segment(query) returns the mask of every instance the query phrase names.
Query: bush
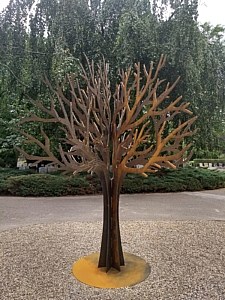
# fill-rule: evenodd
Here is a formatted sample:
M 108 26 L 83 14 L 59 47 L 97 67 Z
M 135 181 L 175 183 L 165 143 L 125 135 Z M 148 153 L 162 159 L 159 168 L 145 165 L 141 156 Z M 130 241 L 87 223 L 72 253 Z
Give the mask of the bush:
M 16 196 L 54 196 L 79 195 L 99 193 L 101 190 L 100 182 L 96 176 L 84 174 L 80 174 L 76 176 L 67 176 L 59 174 L 33 174 L 28 170 L 21 171 L 8 169 L 0 169 L 0 194 L 5 195 L 6 194 Z M 146 178 L 136 174 L 130 174 L 126 176 L 121 193 L 139 193 L 162 192 L 194 191 L 206 189 L 213 189 L 225 187 L 225 173 L 203 169 L 189 168 L 181 168 L 177 170 L 171 170 L 165 169 L 153 175 L 151 174 Z
M 195 149 L 194 153 L 194 157 L 196 158 L 203 159 L 216 159 L 220 157 L 221 155 L 221 151 L 217 151 L 217 150 L 212 151 L 201 149 Z
M 6 182 L 7 188 L 10 194 L 16 196 L 55 196 L 74 195 L 78 195 L 89 194 L 94 192 L 94 190 L 85 179 L 81 177 L 77 177 L 73 176 L 73 177 L 64 176 L 60 175 L 61 176 L 46 174 L 33 174 L 31 175 L 25 175 L 19 176 L 9 177 Z
M 11 177 L 12 176 L 16 176 L 32 174 L 34 172 L 31 170 L 22 170 L 7 168 L 0 168 L 0 195 L 5 195 L 10 194 L 9 190 L 8 189 L 7 178 Z
M 125 179 L 124 184 L 122 188 L 122 193 L 130 193 L 153 192 L 179 192 L 188 190 L 189 191 L 194 191 L 206 189 L 213 189 L 225 187 L 225 173 L 219 172 L 203 169 L 198 169 L 189 167 L 187 168 L 182 168 L 175 170 L 171 170 L 167 169 L 159 172 L 155 174 L 150 174 L 147 178 L 143 178 L 139 175 L 128 175 Z
M 8 167 L 12 168 L 16 167 L 17 163 L 17 153 L 12 149 L 1 149 L 0 154 L 0 167 Z

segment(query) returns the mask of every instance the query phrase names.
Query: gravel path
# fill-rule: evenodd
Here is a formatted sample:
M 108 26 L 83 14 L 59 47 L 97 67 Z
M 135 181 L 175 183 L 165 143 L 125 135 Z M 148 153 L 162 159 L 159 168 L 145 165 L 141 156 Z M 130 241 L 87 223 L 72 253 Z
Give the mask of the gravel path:
M 44 225 L 34 225 L 0 232 L 0 300 L 85 300 L 93 299 L 104 300 L 151 300 L 177 300 L 186 299 L 193 300 L 225 300 L 225 221 L 172 221 L 168 222 L 158 221 L 127 221 L 121 223 L 122 238 L 124 251 L 139 255 L 148 261 L 151 267 L 151 274 L 145 281 L 138 285 L 129 288 L 115 289 L 99 289 L 90 287 L 80 283 L 72 276 L 71 271 L 72 264 L 80 257 L 99 250 L 101 235 L 101 222 L 67 222 Z

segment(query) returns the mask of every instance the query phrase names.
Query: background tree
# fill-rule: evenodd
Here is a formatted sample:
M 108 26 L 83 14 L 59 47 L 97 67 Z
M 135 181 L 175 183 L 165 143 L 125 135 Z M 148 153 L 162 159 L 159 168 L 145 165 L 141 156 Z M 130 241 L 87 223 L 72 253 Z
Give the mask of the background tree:
M 160 80 L 158 76 L 165 63 L 165 57 L 162 55 L 156 68 L 152 62 L 148 70 L 144 65 L 142 73 L 140 63 L 135 64 L 135 69 L 122 70 L 120 74 L 121 82 L 117 84 L 113 98 L 111 97 L 110 82 L 108 78 L 108 64 L 104 62 L 100 63 L 95 71 L 94 63 L 88 63 L 88 72 L 81 65 L 83 81 L 78 80 L 74 81 L 72 77 L 68 75 L 71 97 L 66 97 L 63 89 L 59 86 L 55 91 L 49 82 L 46 82 L 53 93 L 50 104 L 47 108 L 42 101 L 32 101 L 32 103 L 42 111 L 44 115 L 33 114 L 23 119 L 22 123 L 38 122 L 42 124 L 57 123 L 61 128 L 61 141 L 56 154 L 51 141 L 51 132 L 48 136 L 43 128 L 40 129 L 42 140 L 25 131 L 21 131 L 28 141 L 32 142 L 41 148 L 44 154 L 43 156 L 32 155 L 19 148 L 17 149 L 27 158 L 39 162 L 45 160 L 56 166 L 63 171 L 74 173 L 85 171 L 96 173 L 100 179 L 103 191 L 104 207 L 103 231 L 101 248 L 98 267 L 106 267 L 106 272 L 112 267 L 118 270 L 124 265 L 124 259 L 121 241 L 119 223 L 119 197 L 123 180 L 127 173 L 137 173 L 146 177 L 148 173 L 154 173 L 164 167 L 173 168 L 183 164 L 185 155 L 191 146 L 190 142 L 186 144 L 184 140 L 192 135 L 191 126 L 197 117 L 187 118 L 174 127 L 172 121 L 177 116 L 190 115 L 189 104 L 181 102 L 181 97 L 170 99 L 170 95 L 178 82 L 179 78 L 172 84 Z M 111 101 L 113 102 L 114 108 L 112 108 Z
M 174 98 L 181 94 L 186 98 L 191 100 L 191 108 L 198 117 L 197 121 L 194 126 L 200 128 L 194 139 L 194 156 L 208 157 L 223 154 L 225 144 L 219 137 L 224 133 L 223 123 L 224 113 L 224 82 L 225 78 L 224 65 L 224 28 L 220 26 L 213 27 L 208 24 L 202 25 L 198 24 L 198 0 L 179 0 L 175 1 L 163 0 L 125 0 L 121 1 L 115 0 L 94 1 L 68 0 L 41 0 L 37 1 L 29 0 L 24 1 L 12 0 L 6 9 L 0 13 L 0 116 L 5 126 L 0 133 L 0 147 L 4 147 L 4 151 L 13 151 L 12 145 L 7 138 L 10 134 L 14 138 L 16 134 L 10 124 L 19 116 L 14 112 L 31 110 L 25 94 L 35 99 L 48 99 L 48 91 L 41 78 L 45 75 L 52 80 L 52 84 L 59 80 L 62 84 L 65 73 L 69 72 L 79 76 L 79 62 L 87 69 L 85 54 L 91 59 L 100 60 L 103 54 L 110 66 L 111 93 L 115 93 L 113 89 L 118 81 L 118 67 L 126 68 L 137 60 L 149 67 L 149 61 L 157 59 L 164 52 L 168 58 L 167 68 L 161 72 L 163 77 L 175 80 L 178 76 L 182 76 L 182 82 L 173 93 Z M 10 113 L 13 106 L 14 114 Z M 34 133 L 37 128 L 33 127 Z

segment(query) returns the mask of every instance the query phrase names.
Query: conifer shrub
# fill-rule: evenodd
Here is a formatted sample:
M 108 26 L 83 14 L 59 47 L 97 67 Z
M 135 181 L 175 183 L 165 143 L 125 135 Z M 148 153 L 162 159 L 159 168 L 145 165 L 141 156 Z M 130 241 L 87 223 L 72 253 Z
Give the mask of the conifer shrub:
M 38 174 L 28 170 L 21 171 L 13 169 L 0 169 L 0 195 L 25 196 L 41 197 L 56 196 L 77 195 L 94 194 L 101 193 L 101 188 L 99 179 L 95 176 L 84 173 L 74 176 L 75 175 L 51 174 Z M 164 169 L 156 174 L 150 174 L 146 179 L 136 174 L 131 174 L 127 175 L 124 181 L 122 189 L 122 193 L 141 193 L 164 192 L 200 191 L 198 190 L 224 188 L 225 186 L 225 172 L 214 171 L 203 169 L 189 167 L 175 170 Z

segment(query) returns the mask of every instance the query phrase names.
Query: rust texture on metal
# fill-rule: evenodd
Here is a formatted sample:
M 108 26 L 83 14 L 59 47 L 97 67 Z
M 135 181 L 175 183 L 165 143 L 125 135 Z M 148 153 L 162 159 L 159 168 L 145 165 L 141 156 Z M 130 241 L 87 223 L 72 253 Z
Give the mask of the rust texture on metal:
M 58 167 L 61 171 L 74 173 L 86 171 L 96 173 L 101 182 L 103 194 L 103 227 L 101 247 L 98 266 L 106 268 L 107 273 L 112 267 L 120 271 L 125 262 L 122 247 L 119 222 L 119 197 L 123 180 L 127 173 L 135 173 L 146 177 L 148 173 L 155 173 L 162 168 L 175 168 L 184 163 L 184 156 L 191 147 L 191 143 L 184 144 L 184 139 L 193 135 L 191 127 L 197 117 L 182 117 L 174 128 L 172 120 L 181 114 L 188 115 L 192 114 L 188 108 L 189 104 L 181 101 L 181 97 L 171 100 L 170 95 L 179 81 L 179 78 L 171 84 L 159 79 L 159 72 L 165 66 L 166 57 L 162 55 L 157 65 L 151 63 L 149 68 L 141 67 L 140 63 L 135 64 L 134 69 L 120 70 L 120 83 L 116 85 L 114 94 L 112 95 L 108 76 L 109 72 L 107 64 L 104 60 L 96 66 L 87 60 L 87 68 L 81 67 L 81 81 L 71 75 L 67 75 L 67 82 L 70 88 L 70 96 L 66 98 L 62 85 L 54 89 L 47 79 L 46 83 L 52 93 L 50 105 L 46 106 L 43 101 L 31 101 L 43 114 L 34 114 L 21 120 L 21 124 L 29 122 L 50 123 L 59 123 L 63 132 L 63 142 L 59 145 L 57 157 L 53 149 L 50 138 L 42 128 L 40 128 L 41 140 L 22 129 L 21 132 L 25 138 L 40 147 L 45 154 L 44 156 L 31 155 L 22 149 L 17 149 L 27 158 L 39 162 L 45 160 Z
M 116 288 L 132 286 L 143 281 L 147 278 L 150 273 L 150 268 L 148 264 L 145 260 L 135 255 L 127 253 L 124 253 L 125 260 L 126 262 L 126 266 L 121 266 L 121 271 L 111 268 L 106 274 L 106 267 L 98 268 L 97 265 L 99 257 L 99 253 L 93 253 L 93 254 L 83 257 L 73 264 L 72 271 L 73 274 L 79 281 L 88 285 L 100 288 Z

